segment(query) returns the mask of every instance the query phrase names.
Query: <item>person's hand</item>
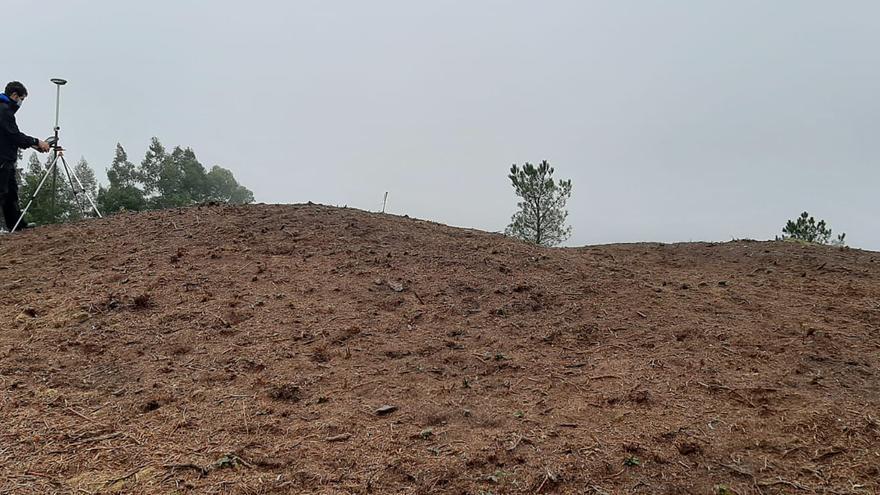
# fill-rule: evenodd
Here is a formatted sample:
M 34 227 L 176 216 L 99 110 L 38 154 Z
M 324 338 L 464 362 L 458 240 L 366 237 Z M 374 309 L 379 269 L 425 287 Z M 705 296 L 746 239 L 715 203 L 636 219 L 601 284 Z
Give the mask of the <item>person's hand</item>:
M 50 149 L 50 145 L 46 142 L 42 140 L 39 140 L 37 146 L 36 145 L 37 150 L 44 153 L 49 151 Z

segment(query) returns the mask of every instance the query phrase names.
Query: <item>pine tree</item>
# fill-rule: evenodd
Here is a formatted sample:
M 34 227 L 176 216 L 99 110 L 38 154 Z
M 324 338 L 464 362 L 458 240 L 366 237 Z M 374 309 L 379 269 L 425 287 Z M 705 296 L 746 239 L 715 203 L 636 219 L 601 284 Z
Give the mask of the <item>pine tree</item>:
M 159 193 L 159 185 L 164 164 L 169 157 L 164 147 L 156 136 L 151 139 L 150 145 L 137 171 L 140 181 L 143 186 L 143 190 L 148 202 L 153 203 L 156 197 Z
M 117 143 L 114 159 L 107 171 L 108 179 L 111 186 L 123 188 L 136 186 L 138 181 L 138 175 L 135 167 L 128 159 L 127 154 L 121 144 Z
M 86 195 L 87 194 L 94 200 L 97 196 L 97 181 L 95 173 L 91 168 L 83 156 L 73 168 L 73 171 L 79 179 L 79 183 L 74 179 L 77 194 L 73 196 L 73 190 L 68 188 L 72 197 L 70 198 L 71 206 L 68 216 L 68 220 L 78 220 L 95 216 L 94 210 Z M 79 187 L 81 182 L 82 188 Z
M 783 235 L 781 239 L 777 236 L 777 240 L 795 240 L 826 245 L 829 244 L 839 246 L 845 246 L 845 233 L 839 235 L 832 240 L 832 230 L 828 228 L 825 220 L 821 220 L 817 223 L 814 217 L 810 216 L 808 212 L 804 211 L 797 220 L 788 220 L 782 231 Z
M 99 187 L 98 196 L 99 206 L 103 212 L 110 214 L 121 211 L 139 211 L 145 209 L 146 203 L 143 191 L 138 188 L 139 176 L 137 169 L 128 159 L 127 155 L 121 144 L 117 144 L 115 156 L 113 161 L 108 169 L 107 174 L 109 184 L 107 188 Z
M 515 164 L 511 167 L 509 176 L 516 193 L 521 200 L 518 204 L 519 211 L 515 213 L 505 233 L 540 246 L 555 246 L 567 239 L 571 233 L 571 227 L 565 225 L 568 214 L 565 206 L 571 195 L 571 180 L 563 180 L 557 181 L 552 178 L 554 170 L 545 159 L 537 167 L 527 162 L 521 168 Z

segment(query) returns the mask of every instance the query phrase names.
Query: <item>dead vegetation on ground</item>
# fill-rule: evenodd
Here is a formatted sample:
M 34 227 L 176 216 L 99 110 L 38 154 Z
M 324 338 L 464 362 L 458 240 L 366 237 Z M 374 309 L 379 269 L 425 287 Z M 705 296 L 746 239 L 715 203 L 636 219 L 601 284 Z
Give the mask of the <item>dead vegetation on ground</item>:
M 647 244 L 544 250 L 495 235 L 403 218 L 314 205 L 290 206 L 206 207 L 137 214 L 32 231 L 0 238 L 0 322 L 0 494 L 99 493 L 405 493 L 496 494 L 519 493 L 770 494 L 785 493 L 874 494 L 880 485 L 880 254 L 781 242 L 665 245 Z

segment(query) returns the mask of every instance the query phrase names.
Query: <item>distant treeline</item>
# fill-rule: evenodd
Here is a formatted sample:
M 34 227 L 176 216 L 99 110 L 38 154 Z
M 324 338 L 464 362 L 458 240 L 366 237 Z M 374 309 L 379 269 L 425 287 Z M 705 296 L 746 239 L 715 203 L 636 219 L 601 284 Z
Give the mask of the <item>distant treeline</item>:
M 123 147 L 117 143 L 114 159 L 107 170 L 107 186 L 97 184 L 95 172 L 84 158 L 72 167 L 86 191 L 96 200 L 103 215 L 126 211 L 137 211 L 185 206 L 207 202 L 218 202 L 232 204 L 245 204 L 255 201 L 252 192 L 238 183 L 230 170 L 215 166 L 209 171 L 198 161 L 192 149 L 177 146 L 169 153 L 155 136 L 139 166 L 131 163 Z M 62 168 L 59 168 L 53 210 L 52 177 L 49 178 L 28 212 L 27 219 L 38 224 L 45 224 L 72 221 L 94 215 L 86 198 L 81 194 L 75 195 Z M 22 173 L 20 196 L 21 207 L 24 208 L 45 172 L 48 163 L 42 163 L 35 152 Z

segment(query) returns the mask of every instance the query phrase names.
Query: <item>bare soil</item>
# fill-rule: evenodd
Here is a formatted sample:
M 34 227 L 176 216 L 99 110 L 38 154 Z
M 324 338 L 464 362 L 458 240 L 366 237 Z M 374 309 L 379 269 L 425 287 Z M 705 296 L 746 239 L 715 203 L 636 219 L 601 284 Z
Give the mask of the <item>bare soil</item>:
M 612 245 L 571 249 L 540 249 L 497 235 L 405 218 L 316 205 L 258 206 L 216 206 L 133 214 L 0 237 L 0 479 L 1 494 L 133 493 L 572 494 L 775 494 L 786 493 L 875 494 L 880 486 L 880 253 L 780 242 Z

